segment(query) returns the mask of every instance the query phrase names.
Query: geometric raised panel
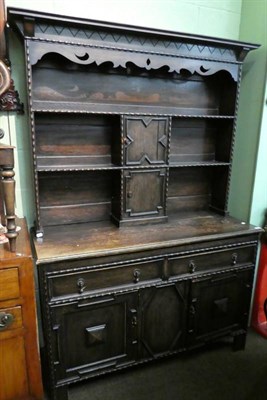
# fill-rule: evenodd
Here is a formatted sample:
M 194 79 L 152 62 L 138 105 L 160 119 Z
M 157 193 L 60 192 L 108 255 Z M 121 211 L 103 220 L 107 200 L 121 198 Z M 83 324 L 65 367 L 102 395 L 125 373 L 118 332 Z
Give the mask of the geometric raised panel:
M 142 325 L 141 340 L 143 357 L 155 358 L 160 355 L 169 352 L 174 352 L 183 346 L 183 337 L 185 318 L 185 287 L 186 287 L 184 283 L 178 283 L 167 286 L 158 288 L 145 289 L 142 293 L 141 297 L 142 319 Z
M 102 324 L 104 325 L 101 325 L 85 328 L 86 333 L 86 337 L 88 346 L 96 345 L 99 344 L 104 343 L 104 342 L 106 338 L 106 324 Z
M 77 378 L 77 371 L 79 371 L 79 375 L 93 373 L 96 363 L 99 371 L 113 368 L 131 360 L 133 357 L 132 333 L 131 316 L 130 310 L 136 307 L 136 298 L 134 294 L 117 295 L 116 299 L 110 298 L 97 302 L 90 303 L 82 306 L 77 309 L 77 304 L 71 304 L 64 306 L 57 307 L 54 311 L 54 322 L 61 326 L 57 338 L 54 335 L 54 351 L 60 355 L 56 357 L 60 363 L 55 364 L 57 381 L 68 379 L 72 380 Z
M 124 117 L 124 143 L 125 165 L 147 165 L 164 164 L 167 162 L 168 150 L 168 118 L 152 117 Z

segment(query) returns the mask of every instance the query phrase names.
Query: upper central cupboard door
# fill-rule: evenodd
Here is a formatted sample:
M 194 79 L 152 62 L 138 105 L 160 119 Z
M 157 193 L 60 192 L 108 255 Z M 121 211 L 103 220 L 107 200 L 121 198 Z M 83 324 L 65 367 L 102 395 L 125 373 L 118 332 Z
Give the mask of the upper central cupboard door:
M 166 164 L 168 159 L 169 122 L 169 118 L 161 117 L 131 117 L 125 116 L 124 119 L 123 129 L 124 147 L 124 163 L 127 165 L 143 166 L 148 165 Z

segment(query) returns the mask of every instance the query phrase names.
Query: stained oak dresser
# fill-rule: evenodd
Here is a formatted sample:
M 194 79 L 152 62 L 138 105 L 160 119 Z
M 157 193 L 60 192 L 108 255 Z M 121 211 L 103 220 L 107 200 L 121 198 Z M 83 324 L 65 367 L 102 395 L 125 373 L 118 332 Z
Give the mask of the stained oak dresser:
M 228 211 L 228 201 L 242 65 L 248 52 L 257 49 L 257 45 L 247 43 L 70 18 L 9 8 L 9 24 L 24 41 L 28 88 L 28 95 L 36 205 L 36 223 L 33 236 L 33 246 L 38 270 L 45 344 L 45 362 L 52 399 L 67 400 L 69 384 L 190 349 L 222 337 L 232 337 L 234 349 L 243 349 L 245 344 L 258 241 L 259 229 L 230 217 Z
M 37 320 L 35 300 L 35 294 L 33 261 L 28 231 L 26 223 L 24 219 L 18 219 L 16 222 L 21 229 L 16 241 L 16 252 L 10 252 L 8 243 L 0 245 L 0 400 L 39 400 L 43 399 L 43 394 L 37 330 Z

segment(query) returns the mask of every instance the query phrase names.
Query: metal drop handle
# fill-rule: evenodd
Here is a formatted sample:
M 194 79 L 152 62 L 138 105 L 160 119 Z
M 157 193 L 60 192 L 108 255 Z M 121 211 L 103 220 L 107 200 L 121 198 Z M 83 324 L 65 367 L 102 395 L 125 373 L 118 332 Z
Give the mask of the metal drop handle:
M 197 267 L 194 261 L 192 260 L 190 260 L 189 265 L 189 271 L 191 274 L 195 272 L 196 272 Z
M 141 274 L 140 270 L 136 269 L 135 271 L 134 269 L 133 277 L 134 277 L 133 281 L 134 283 L 138 283 L 140 279 Z
M 82 294 L 86 288 L 85 280 L 83 278 L 79 278 L 77 281 L 77 285 L 79 294 Z

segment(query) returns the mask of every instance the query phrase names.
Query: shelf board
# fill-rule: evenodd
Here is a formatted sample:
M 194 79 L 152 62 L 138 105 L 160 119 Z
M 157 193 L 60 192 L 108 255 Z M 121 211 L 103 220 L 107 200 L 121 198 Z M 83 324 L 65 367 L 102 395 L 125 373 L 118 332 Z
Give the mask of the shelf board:
M 130 104 L 98 103 L 68 102 L 61 102 L 60 104 L 56 101 L 33 100 L 32 112 L 39 113 L 54 113 L 85 114 L 96 114 L 119 115 L 127 115 L 131 114 L 138 115 L 146 115 L 169 116 L 184 118 L 199 118 L 222 119 L 235 119 L 236 115 L 220 115 L 218 109 L 210 108 L 211 109 L 197 108 L 190 108 L 167 106 L 160 106 L 145 104 L 140 105 Z
M 46 165 L 41 166 L 37 166 L 36 171 L 39 172 L 68 172 L 91 171 L 112 170 L 120 170 L 121 168 L 120 166 L 116 166 L 111 164 L 109 165 L 72 165 L 50 166 L 44 166 Z
M 187 161 L 189 162 L 170 163 L 169 166 L 171 168 L 175 168 L 194 167 L 209 167 L 226 166 L 230 166 L 230 163 L 226 162 L 211 161 L 207 161 L 191 162 Z
M 49 166 L 37 166 L 36 171 L 39 172 L 71 172 L 88 171 L 123 170 L 136 170 L 166 168 L 177 168 L 200 167 L 213 167 L 226 166 L 230 166 L 230 163 L 224 162 L 211 161 L 207 162 L 206 160 L 202 162 L 190 162 L 170 163 L 169 165 L 165 164 L 149 165 L 144 165 L 118 166 L 110 164 L 111 165 L 82 165 L 76 166 L 72 165 L 54 166 L 53 167 Z
M 81 166 L 83 165 L 75 166 L 70 165 L 60 166 L 55 166 L 51 167 L 47 166 L 40 166 L 36 168 L 37 172 L 64 172 L 95 171 L 116 170 L 123 170 L 150 169 L 167 168 L 169 167 L 165 164 L 157 164 L 159 165 L 133 166 L 127 166 L 105 165 L 87 165 Z

